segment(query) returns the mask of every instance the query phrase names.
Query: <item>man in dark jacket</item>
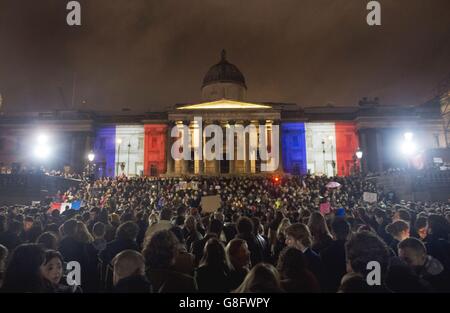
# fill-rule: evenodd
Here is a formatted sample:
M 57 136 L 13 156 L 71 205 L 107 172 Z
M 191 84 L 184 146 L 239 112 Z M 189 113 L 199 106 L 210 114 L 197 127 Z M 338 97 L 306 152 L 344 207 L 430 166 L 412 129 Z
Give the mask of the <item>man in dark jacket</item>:
M 237 227 L 238 233 L 235 238 L 246 240 L 248 248 L 250 252 L 251 265 L 254 266 L 259 263 L 263 261 L 263 247 L 259 244 L 253 231 L 253 223 L 251 219 L 247 217 L 241 217 L 238 221 Z
M 415 238 L 408 238 L 399 243 L 398 249 L 400 258 L 413 269 L 415 273 L 422 279 L 429 283 L 435 292 L 450 292 L 450 278 L 446 270 L 440 261 L 430 255 L 427 255 L 427 251 L 425 245 L 419 240 Z
M 331 225 L 333 235 L 335 239 L 329 246 L 320 253 L 320 256 L 324 266 L 325 286 L 323 286 L 323 291 L 337 293 L 342 278 L 346 273 L 346 265 L 345 244 L 350 233 L 350 226 L 346 220 L 342 218 L 335 218 Z
M 312 237 L 310 232 L 308 228 L 305 224 L 300 223 L 296 223 L 289 226 L 285 231 L 286 235 L 286 246 L 293 247 L 302 251 L 307 261 L 308 266 L 310 270 L 315 276 L 319 282 L 321 289 L 325 284 L 323 272 L 323 265 L 319 255 L 311 249 L 312 241 Z
M 270 259 L 270 249 L 269 242 L 268 238 L 260 234 L 259 230 L 260 230 L 261 225 L 260 221 L 258 217 L 252 217 L 253 227 L 253 234 L 254 234 L 260 251 L 262 251 L 263 261 L 268 262 Z
M 22 243 L 22 242 L 19 236 L 20 233 L 22 228 L 22 224 L 18 221 L 13 220 L 9 224 L 8 230 L 4 231 L 5 232 L 0 232 L 0 244 L 4 245 L 9 251 L 13 251 L 15 247 L 16 247 Z

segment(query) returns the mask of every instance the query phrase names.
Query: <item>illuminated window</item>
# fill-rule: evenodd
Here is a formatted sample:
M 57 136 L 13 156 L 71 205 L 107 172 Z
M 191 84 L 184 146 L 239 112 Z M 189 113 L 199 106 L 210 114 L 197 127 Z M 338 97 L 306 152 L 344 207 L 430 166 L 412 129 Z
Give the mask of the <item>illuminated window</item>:
M 144 139 L 143 137 L 139 137 L 138 142 L 138 150 L 140 150 L 144 148 Z

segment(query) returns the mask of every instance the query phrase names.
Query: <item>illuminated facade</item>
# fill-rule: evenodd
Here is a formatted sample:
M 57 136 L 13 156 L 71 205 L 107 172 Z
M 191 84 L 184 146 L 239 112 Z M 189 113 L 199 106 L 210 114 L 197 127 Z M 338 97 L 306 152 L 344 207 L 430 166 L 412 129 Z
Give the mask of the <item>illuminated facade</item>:
M 357 105 L 342 107 L 327 106 L 319 107 L 300 107 L 294 104 L 268 102 L 256 103 L 245 100 L 247 85 L 243 75 L 236 66 L 228 62 L 224 51 L 220 61 L 206 73 L 202 86 L 202 102 L 176 105 L 166 112 L 141 113 L 119 112 L 79 112 L 67 111 L 12 114 L 5 112 L 0 118 L 0 163 L 2 170 L 43 164 L 53 168 L 63 168 L 66 164 L 76 171 L 82 171 L 87 161 L 86 157 L 90 150 L 95 153 L 96 174 L 100 176 L 129 175 L 186 175 L 253 174 L 261 172 L 263 162 L 258 154 L 254 159 L 247 152 L 243 159 L 237 159 L 237 145 L 245 145 L 245 151 L 249 151 L 254 143 L 249 136 L 242 142 L 228 142 L 223 138 L 223 160 L 208 160 L 198 158 L 199 133 L 204 144 L 207 140 L 204 128 L 208 125 L 218 125 L 225 132 L 231 125 L 254 126 L 265 125 L 266 135 L 272 134 L 274 127 L 279 127 L 279 165 L 275 171 L 296 174 L 310 173 L 331 175 L 349 175 L 361 169 L 368 171 L 380 171 L 404 165 L 406 160 L 398 151 L 404 131 L 412 131 L 418 146 L 418 152 L 435 148 L 447 148 L 441 104 L 434 100 L 419 106 L 386 106 L 364 99 Z M 171 128 L 187 126 L 191 139 L 186 148 L 191 156 L 190 160 L 175 160 L 171 154 L 171 148 L 176 138 L 171 136 Z M 30 151 L 34 144 L 34 138 L 40 131 L 49 134 L 53 150 L 48 160 L 36 160 Z M 360 164 L 354 155 L 359 147 L 364 154 Z M 194 119 L 199 117 L 203 120 L 201 129 Z M 234 151 L 231 159 L 225 157 L 232 147 Z M 269 151 L 274 148 L 269 140 Z M 261 136 L 258 130 L 257 137 Z

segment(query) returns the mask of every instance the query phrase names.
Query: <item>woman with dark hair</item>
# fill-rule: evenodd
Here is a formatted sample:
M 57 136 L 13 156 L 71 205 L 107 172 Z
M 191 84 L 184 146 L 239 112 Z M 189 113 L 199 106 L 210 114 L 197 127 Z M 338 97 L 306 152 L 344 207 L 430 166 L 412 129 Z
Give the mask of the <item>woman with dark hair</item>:
M 313 212 L 309 218 L 308 227 L 310 230 L 313 239 L 312 250 L 319 254 L 323 250 L 329 246 L 333 242 L 333 238 L 329 230 L 324 217 L 320 212 Z
M 21 244 L 13 252 L 9 261 L 5 274 L 2 290 L 2 292 L 15 293 L 36 293 L 45 292 L 45 281 L 42 276 L 40 268 L 45 263 L 45 253 L 43 248 L 37 244 Z
M 247 244 L 245 240 L 235 238 L 230 241 L 226 247 L 226 252 L 228 260 L 230 264 L 229 284 L 231 290 L 236 289 L 242 283 L 249 271 L 250 263 L 250 252 L 248 248 Z
M 44 232 L 37 238 L 36 243 L 41 244 L 44 249 L 56 250 L 58 246 L 58 241 L 56 236 L 51 232 Z
M 393 238 L 389 246 L 395 253 L 395 255 L 398 255 L 398 244 L 403 240 L 407 238 L 409 238 L 409 227 L 408 223 L 402 220 L 398 220 L 386 226 L 386 232 L 392 236 Z
M 204 249 L 204 253 L 199 265 L 199 267 L 196 272 L 196 280 L 199 292 L 208 292 L 212 293 L 217 292 L 229 292 L 229 281 L 228 277 L 230 272 L 223 244 L 216 238 L 210 238 L 206 244 Z
M 301 251 L 295 248 L 287 247 L 280 253 L 277 268 L 282 278 L 281 285 L 285 291 L 295 293 L 320 292 L 319 283 L 307 266 L 305 257 Z
M 278 272 L 275 267 L 270 264 L 266 263 L 260 263 L 252 268 L 252 269 L 247 275 L 243 282 L 234 292 L 237 293 L 278 293 L 283 292 L 280 281 L 280 276 Z
M 62 283 L 63 273 L 63 269 L 64 261 L 61 253 L 55 250 L 47 250 L 45 253 L 45 260 L 43 264 L 40 268 L 43 277 L 46 283 L 46 292 L 63 293 L 72 293 L 81 291 L 76 285 L 72 286 L 68 286 Z
M 179 242 L 174 233 L 169 230 L 162 230 L 156 232 L 152 235 L 144 248 L 142 253 L 145 259 L 146 274 L 153 287 L 153 290 L 157 292 L 195 292 L 197 289 L 195 282 L 192 276 L 180 273 L 174 270 L 174 267 L 179 250 Z

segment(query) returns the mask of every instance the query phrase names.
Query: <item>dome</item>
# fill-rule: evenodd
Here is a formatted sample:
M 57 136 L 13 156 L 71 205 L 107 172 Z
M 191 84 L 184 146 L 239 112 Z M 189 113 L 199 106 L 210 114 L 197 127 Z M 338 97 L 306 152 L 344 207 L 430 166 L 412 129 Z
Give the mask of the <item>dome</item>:
M 244 76 L 238 68 L 234 65 L 230 63 L 226 60 L 226 51 L 222 49 L 221 57 L 221 61 L 215 65 L 211 67 L 205 76 L 203 80 L 202 88 L 208 85 L 216 83 L 233 83 L 238 84 L 242 86 L 247 89 Z

